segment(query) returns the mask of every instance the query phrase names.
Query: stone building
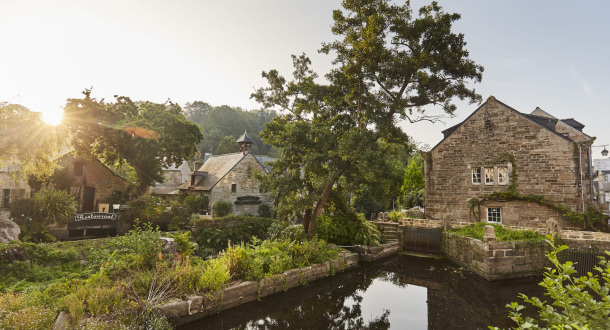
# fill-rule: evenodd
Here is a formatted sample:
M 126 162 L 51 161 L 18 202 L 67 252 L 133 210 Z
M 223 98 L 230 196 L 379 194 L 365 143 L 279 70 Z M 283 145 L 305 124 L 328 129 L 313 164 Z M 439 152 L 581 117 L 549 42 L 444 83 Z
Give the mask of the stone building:
M 62 169 L 61 184 L 65 188 L 75 197 L 78 202 L 78 212 L 111 212 L 112 202 L 128 192 L 129 185 L 126 179 L 114 173 L 112 170 L 96 159 L 92 160 L 76 157 L 72 153 L 68 153 L 58 158 L 58 163 Z
M 17 169 L 10 164 L 6 164 L 3 168 L 0 168 L 0 209 L 5 208 L 5 209 L 9 208 L 11 202 L 18 199 L 31 197 L 31 189 L 25 180 L 17 174 Z
M 444 139 L 425 155 L 425 216 L 430 219 L 444 219 L 474 222 L 479 221 L 534 228 L 546 228 L 548 219 L 556 219 L 562 228 L 575 227 L 555 208 L 547 206 L 563 204 L 573 210 L 583 210 L 593 199 L 590 147 L 594 139 L 581 131 L 585 126 L 573 119 L 560 120 L 538 108 L 529 114 L 520 112 L 491 97 L 462 123 L 443 131 Z M 537 198 L 544 198 L 548 205 L 537 202 Z
M 191 174 L 191 169 L 187 161 L 183 161 L 179 166 L 173 165 L 163 169 L 164 177 L 164 183 L 155 183 L 150 189 L 150 195 L 160 197 L 167 201 L 177 199 L 180 186 L 189 181 Z
M 238 215 L 257 215 L 259 206 L 264 203 L 270 204 L 269 194 L 260 192 L 259 183 L 255 176 L 256 173 L 268 174 L 268 171 L 260 160 L 252 152 L 252 139 L 245 133 L 236 141 L 240 146 L 240 152 L 209 157 L 202 166 L 194 171 L 189 182 L 180 187 L 181 192 L 189 194 L 200 194 L 207 197 L 209 201 L 208 212 L 212 212 L 214 204 L 220 201 L 228 201 L 233 205 L 232 213 Z

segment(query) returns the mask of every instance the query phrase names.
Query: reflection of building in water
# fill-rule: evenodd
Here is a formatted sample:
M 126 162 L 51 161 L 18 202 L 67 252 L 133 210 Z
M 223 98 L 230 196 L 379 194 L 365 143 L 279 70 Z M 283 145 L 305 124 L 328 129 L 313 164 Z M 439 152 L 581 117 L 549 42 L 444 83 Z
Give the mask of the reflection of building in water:
M 465 273 L 448 261 L 401 255 L 362 266 L 353 270 L 310 283 L 305 287 L 298 287 L 277 295 L 265 297 L 262 301 L 246 304 L 200 320 L 192 324 L 186 325 L 183 329 L 198 328 L 235 328 L 270 329 L 303 328 L 322 329 L 332 328 L 348 329 L 369 327 L 379 329 L 412 329 L 415 323 L 429 329 L 487 329 L 488 325 L 507 327 L 513 324 L 504 305 L 518 300 L 518 293 L 542 297 L 542 291 L 535 279 L 526 279 L 489 282 L 469 273 Z M 411 299 L 408 304 L 427 304 L 427 313 L 404 303 L 405 299 Z M 419 291 L 416 295 L 426 290 L 423 297 L 413 297 L 410 293 Z M 368 307 L 375 304 L 374 310 Z

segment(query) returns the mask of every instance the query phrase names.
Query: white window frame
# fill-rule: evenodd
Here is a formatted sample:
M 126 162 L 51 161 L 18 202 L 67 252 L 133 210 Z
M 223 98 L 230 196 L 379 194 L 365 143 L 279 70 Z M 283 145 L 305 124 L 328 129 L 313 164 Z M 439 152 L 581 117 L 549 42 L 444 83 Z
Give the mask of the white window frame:
M 502 222 L 502 209 L 499 207 L 488 207 L 487 210 L 487 223 L 501 224 Z
M 493 167 L 486 167 L 484 168 L 485 180 L 485 184 L 488 185 L 493 185 L 495 184 L 494 179 L 494 172 L 495 172 Z M 491 171 L 491 174 L 489 175 L 488 176 L 488 171 Z
M 472 179 L 472 184 L 479 185 L 482 183 L 482 171 L 480 167 L 478 168 L 473 168 L 472 170 L 471 181 Z M 474 171 L 478 171 L 478 181 L 479 182 L 475 181 L 475 179 L 477 176 Z
M 507 185 L 509 180 L 508 169 L 508 167 L 504 166 L 500 166 L 498 167 L 497 168 L 497 181 L 499 185 Z M 503 180 L 501 180 L 501 171 L 504 171 Z

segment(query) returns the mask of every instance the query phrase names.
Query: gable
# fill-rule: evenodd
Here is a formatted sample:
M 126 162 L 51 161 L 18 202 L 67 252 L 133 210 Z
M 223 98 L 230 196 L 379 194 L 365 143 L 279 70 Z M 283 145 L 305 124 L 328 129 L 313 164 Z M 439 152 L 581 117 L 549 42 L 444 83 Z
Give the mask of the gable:
M 554 140 L 559 140 L 580 142 L 589 140 L 590 137 L 574 128 L 564 123 L 538 108 L 534 112 L 543 116 L 538 116 L 531 114 L 524 114 L 501 102 L 490 96 L 485 103 L 480 106 L 468 117 L 462 122 L 443 131 L 444 137 L 439 143 L 430 150 L 431 152 L 447 141 L 451 140 L 451 136 L 457 132 L 467 129 L 473 129 L 473 122 L 474 118 L 478 118 L 478 123 L 482 122 L 482 125 L 475 125 L 477 130 L 481 130 L 481 137 L 494 133 L 494 128 L 496 124 L 494 120 L 511 120 L 517 125 L 533 125 L 551 134 Z M 497 118 L 500 113 L 503 113 L 500 119 Z M 569 134 L 565 133 L 564 130 L 569 130 Z M 519 129 L 517 126 L 512 129 Z

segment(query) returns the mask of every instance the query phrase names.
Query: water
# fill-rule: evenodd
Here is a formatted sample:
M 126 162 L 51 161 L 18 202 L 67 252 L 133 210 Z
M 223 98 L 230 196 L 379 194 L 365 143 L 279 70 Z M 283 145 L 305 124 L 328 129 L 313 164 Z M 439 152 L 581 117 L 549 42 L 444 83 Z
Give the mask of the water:
M 228 310 L 181 327 L 181 329 L 487 329 L 488 325 L 507 327 L 514 324 L 507 318 L 508 312 L 505 305 L 513 301 L 519 301 L 518 293 L 542 297 L 544 291 L 537 285 L 539 278 L 489 282 L 474 275 L 445 260 L 401 255 L 386 259 L 297 288 Z

